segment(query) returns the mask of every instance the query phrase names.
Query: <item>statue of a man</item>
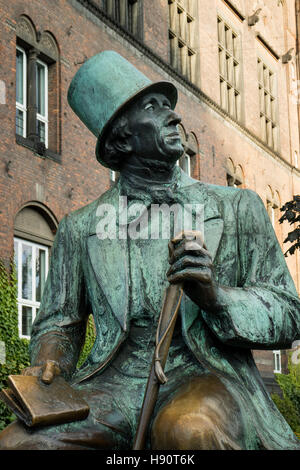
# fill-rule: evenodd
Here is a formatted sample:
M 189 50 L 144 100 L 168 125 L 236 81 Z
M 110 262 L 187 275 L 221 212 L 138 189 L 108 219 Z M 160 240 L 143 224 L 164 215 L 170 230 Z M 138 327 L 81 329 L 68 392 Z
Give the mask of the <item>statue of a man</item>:
M 89 416 L 83 421 L 29 430 L 17 420 L 0 433 L 0 449 L 131 449 L 133 442 L 155 345 L 155 336 L 165 288 L 170 283 L 182 283 L 185 292 L 170 348 L 165 370 L 169 382 L 161 386 L 149 430 L 147 446 L 154 449 L 299 449 L 298 441 L 266 392 L 251 353 L 251 349 L 287 349 L 299 336 L 300 314 L 299 299 L 266 211 L 259 197 L 252 191 L 206 184 L 189 178 L 176 163 L 184 151 L 177 128 L 181 118 L 174 112 L 177 96 L 176 88 L 168 82 L 153 83 L 117 53 L 107 50 L 91 58 L 79 69 L 70 86 L 68 98 L 71 106 L 85 124 L 97 137 L 96 156 L 102 164 L 121 173 L 118 182 L 96 201 L 64 218 L 59 226 L 52 252 L 50 269 L 39 312 L 33 326 L 30 348 L 32 366 L 23 373 L 39 374 L 44 382 L 49 383 L 62 373 L 83 396 L 90 406 Z M 184 233 L 170 242 L 170 254 L 167 240 L 162 237 L 128 236 L 131 220 L 124 221 L 119 200 L 126 200 L 128 212 L 138 202 L 145 212 L 139 215 L 140 233 L 149 234 L 149 226 L 162 223 L 149 209 L 156 204 L 200 204 L 204 211 L 204 245 L 194 242 Z M 84 340 L 87 318 L 92 312 L 96 329 L 96 341 L 88 358 L 79 371 L 76 366 Z M 103 219 L 109 228 L 107 235 Z

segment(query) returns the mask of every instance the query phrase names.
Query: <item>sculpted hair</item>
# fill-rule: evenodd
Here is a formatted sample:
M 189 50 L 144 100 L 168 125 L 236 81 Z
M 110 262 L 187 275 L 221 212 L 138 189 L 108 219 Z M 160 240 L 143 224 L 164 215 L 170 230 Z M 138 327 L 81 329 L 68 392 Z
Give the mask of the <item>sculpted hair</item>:
M 125 113 L 118 117 L 112 122 L 110 131 L 108 133 L 105 140 L 103 153 L 102 158 L 112 170 L 119 171 L 125 158 L 129 155 L 129 152 L 125 145 L 127 138 L 131 136 L 132 134 L 129 128 L 128 118 L 126 113 Z

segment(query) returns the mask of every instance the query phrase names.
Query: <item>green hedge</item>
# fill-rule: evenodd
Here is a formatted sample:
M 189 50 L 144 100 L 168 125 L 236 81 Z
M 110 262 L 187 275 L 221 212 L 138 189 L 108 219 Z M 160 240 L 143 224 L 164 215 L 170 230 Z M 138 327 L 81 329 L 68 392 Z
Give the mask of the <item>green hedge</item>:
M 18 330 L 18 326 L 17 291 L 16 275 L 13 265 L 9 274 L 0 260 L 0 340 L 5 342 L 6 352 L 6 363 L 0 365 L 0 389 L 6 386 L 6 379 L 8 375 L 19 374 L 20 370 L 29 365 L 28 340 L 19 338 Z M 2 402 L 0 402 L 0 429 L 2 429 L 14 419 L 14 416 Z
M 0 364 L 0 389 L 6 387 L 6 380 L 8 375 L 19 374 L 22 369 L 29 366 L 28 340 L 19 338 L 18 325 L 17 290 L 17 286 L 16 275 L 14 265 L 12 265 L 9 274 L 0 260 L 0 340 L 5 342 L 6 350 L 6 364 Z M 86 341 L 78 362 L 78 367 L 82 364 L 88 355 L 94 342 L 95 336 L 94 326 L 92 316 L 90 316 L 86 334 Z M 0 400 L 0 431 L 16 418 Z
M 272 398 L 274 402 L 283 416 L 297 436 L 300 437 L 300 364 L 293 364 L 291 360 L 291 354 L 288 361 L 288 366 L 289 374 L 275 374 L 278 383 L 282 391 L 283 398 L 276 394 L 272 394 Z

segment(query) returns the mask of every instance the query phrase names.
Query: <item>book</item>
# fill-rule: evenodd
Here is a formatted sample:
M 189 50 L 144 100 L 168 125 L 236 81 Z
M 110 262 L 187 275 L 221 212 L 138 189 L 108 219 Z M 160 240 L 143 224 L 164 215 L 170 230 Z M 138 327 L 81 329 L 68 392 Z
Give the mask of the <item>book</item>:
M 22 375 L 10 375 L 7 380 L 9 388 L 0 390 L 0 399 L 10 408 L 13 413 L 29 427 L 60 424 L 73 421 L 82 420 L 86 418 L 89 412 L 89 406 L 81 396 L 79 391 L 75 390 L 62 376 L 57 376 L 51 384 L 44 384 L 39 377 Z

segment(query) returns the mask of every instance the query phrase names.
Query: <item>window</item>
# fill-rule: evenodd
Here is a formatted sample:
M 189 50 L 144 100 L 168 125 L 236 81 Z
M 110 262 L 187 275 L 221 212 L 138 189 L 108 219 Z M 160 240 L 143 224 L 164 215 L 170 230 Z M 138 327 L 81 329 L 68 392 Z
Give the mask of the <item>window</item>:
M 227 185 L 233 187 L 240 188 L 244 188 L 244 173 L 242 167 L 239 165 L 235 165 L 233 162 L 231 158 L 228 158 L 226 162 L 226 173 Z
M 220 85 L 221 107 L 235 119 L 237 120 L 241 120 L 241 75 L 240 52 L 240 37 L 218 16 L 218 40 L 219 62 Z
M 277 111 L 276 88 L 276 80 L 275 73 L 270 70 L 259 57 L 258 60 L 258 82 L 259 90 L 260 112 L 261 132 L 262 140 L 270 147 L 276 151 L 278 147 L 278 134 Z
M 141 4 L 140 0 L 103 0 L 102 6 L 108 15 L 118 23 L 132 34 L 137 36 L 141 36 L 141 9 Z
M 57 160 L 61 145 L 59 120 L 60 112 L 59 81 L 59 51 L 55 40 L 50 32 L 36 33 L 37 29 L 26 15 L 22 15 L 18 20 L 16 32 L 16 139 L 18 143 L 32 149 L 42 155 L 48 155 Z
M 196 161 L 196 156 L 199 152 L 198 145 L 195 135 L 191 132 L 187 135 L 184 128 L 182 124 L 179 124 L 177 127 L 180 134 L 182 143 L 185 150 L 183 155 L 181 157 L 177 162 L 177 165 L 181 167 L 181 168 L 187 175 L 192 177 L 194 173 Z
M 31 325 L 38 311 L 43 291 L 48 270 L 48 259 L 57 227 L 57 222 L 53 215 L 46 207 L 41 204 L 36 202 L 24 207 L 15 217 L 14 226 L 14 250 L 17 278 L 18 291 L 17 295 L 19 318 L 19 333 L 21 337 L 30 337 Z
M 110 178 L 111 182 L 115 182 L 116 180 L 116 172 L 112 170 L 110 170 Z
M 169 6 L 169 30 L 170 52 L 170 57 L 171 65 L 179 72 L 189 80 L 195 82 L 196 55 L 195 46 L 195 27 L 196 9 L 195 2 L 192 0 L 168 0 Z
M 267 194 L 266 198 L 267 202 L 267 211 L 268 213 L 274 229 L 276 228 L 278 224 L 277 223 L 279 219 L 279 209 L 281 205 L 280 202 L 280 198 L 278 192 L 273 190 L 269 185 L 267 188 Z
M 26 54 L 24 50 L 17 46 L 16 55 L 16 133 L 21 136 L 26 137 L 26 125 L 27 99 L 27 63 Z
M 110 177 L 110 181 L 112 184 L 116 182 L 118 180 L 119 176 L 119 172 L 115 171 L 114 171 L 110 169 L 109 172 Z
M 20 337 L 30 338 L 32 322 L 38 312 L 48 270 L 48 247 L 24 240 L 15 237 L 14 242 L 14 250 L 17 279 L 18 292 L 17 296 L 18 304 L 19 330 Z
M 275 350 L 273 351 L 274 369 L 274 373 L 281 373 L 281 351 L 279 350 Z
M 16 54 L 16 134 L 26 137 L 38 136 L 40 142 L 44 142 L 46 149 L 48 145 L 48 65 L 40 60 L 34 60 L 35 77 L 28 76 L 26 71 L 30 68 L 27 65 L 29 59 L 24 49 L 17 47 Z M 35 129 L 31 125 L 27 126 L 27 118 L 31 121 L 35 121 Z M 27 97 L 27 87 L 29 91 Z M 30 82 L 31 86 L 28 86 Z M 31 110 L 31 115 L 29 114 Z M 28 79 L 29 81 L 27 86 Z
M 37 121 L 37 133 L 41 142 L 44 142 L 46 147 L 48 147 L 48 68 L 46 64 L 39 60 L 36 63 L 36 97 L 37 113 L 36 117 Z
M 231 187 L 235 187 L 236 188 L 241 187 L 242 183 L 242 181 L 231 175 L 227 173 L 226 177 L 227 179 L 227 185 Z
M 272 224 L 274 230 L 278 239 L 279 243 L 282 243 L 282 226 L 279 222 L 280 216 L 280 209 L 281 205 L 279 192 L 278 191 L 274 191 L 271 186 L 267 187 L 266 195 L 267 211 Z
M 189 176 L 191 176 L 191 159 L 189 155 L 187 154 L 185 154 L 181 160 L 179 164 L 180 166 L 185 172 Z

